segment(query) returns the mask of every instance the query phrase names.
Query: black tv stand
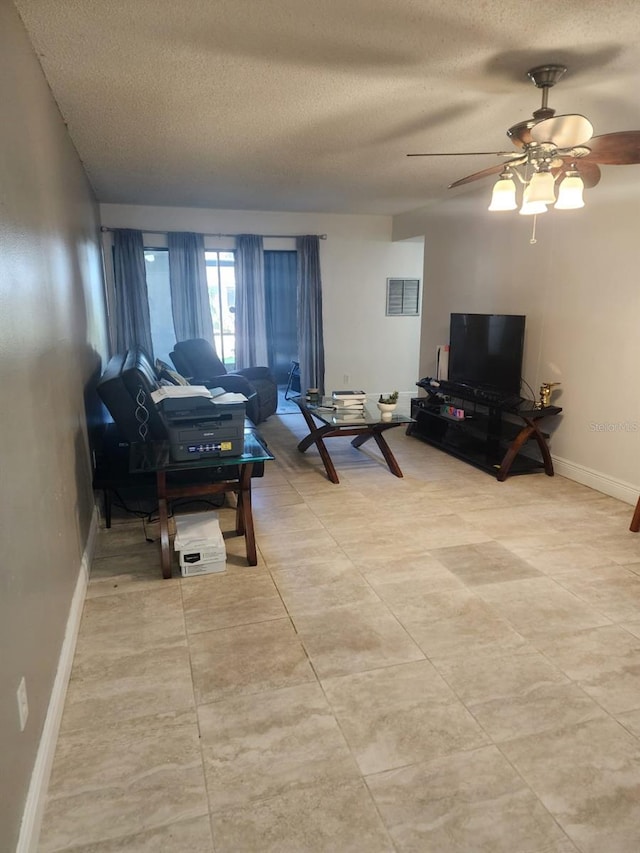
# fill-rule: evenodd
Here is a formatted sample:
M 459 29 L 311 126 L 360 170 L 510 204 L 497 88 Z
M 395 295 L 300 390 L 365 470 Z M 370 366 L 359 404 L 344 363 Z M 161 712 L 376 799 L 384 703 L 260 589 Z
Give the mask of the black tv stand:
M 516 396 L 501 395 L 489 390 L 459 383 L 435 382 L 427 378 L 416 384 L 427 391 L 427 397 L 412 398 L 411 415 L 415 422 L 406 429 L 408 434 L 494 475 L 501 482 L 510 474 L 534 473 L 543 470 L 549 476 L 555 475 L 547 441 L 549 436 L 539 430 L 539 422 L 544 418 L 558 414 L 563 410 L 556 406 L 537 408 L 535 403 Z M 449 406 L 458 411 L 456 415 L 448 412 Z

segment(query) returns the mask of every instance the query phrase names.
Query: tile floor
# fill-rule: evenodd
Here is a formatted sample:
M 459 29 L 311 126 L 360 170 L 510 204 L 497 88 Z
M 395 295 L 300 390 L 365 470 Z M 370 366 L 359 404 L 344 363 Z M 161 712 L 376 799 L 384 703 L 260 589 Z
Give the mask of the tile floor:
M 640 536 L 628 533 L 632 507 L 560 477 L 516 476 L 502 483 L 395 430 L 387 434 L 406 477 L 391 476 L 375 448 L 352 449 L 347 438 L 329 440 L 341 483 L 328 483 L 315 448 L 300 456 L 295 447 L 305 428 L 299 415 L 272 417 L 260 430 L 277 457 L 253 491 L 260 565 L 247 568 L 241 540 L 228 537 L 228 570 L 223 574 L 161 581 L 156 544 L 146 542 L 141 522 L 123 518 L 102 533 L 92 571 L 51 781 L 39 850 L 96 853 L 239 853 L 376 853 L 382 851 L 429 853 L 636 853 L 640 848 Z M 233 509 L 220 510 L 224 528 L 232 529 Z

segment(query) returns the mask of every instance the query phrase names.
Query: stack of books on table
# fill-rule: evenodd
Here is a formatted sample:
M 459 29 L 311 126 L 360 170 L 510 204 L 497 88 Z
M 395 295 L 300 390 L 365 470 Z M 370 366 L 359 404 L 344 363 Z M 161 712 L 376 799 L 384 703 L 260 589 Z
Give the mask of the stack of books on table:
M 343 391 L 334 391 L 332 394 L 332 402 L 336 415 L 342 417 L 351 417 L 355 418 L 362 417 L 366 400 L 366 393 L 363 391 L 355 391 L 345 390 Z

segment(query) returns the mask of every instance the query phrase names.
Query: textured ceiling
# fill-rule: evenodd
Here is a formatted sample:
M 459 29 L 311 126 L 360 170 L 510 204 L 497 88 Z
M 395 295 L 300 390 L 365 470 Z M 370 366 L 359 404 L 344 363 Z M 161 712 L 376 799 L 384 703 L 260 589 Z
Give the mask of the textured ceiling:
M 497 162 L 490 156 L 407 158 L 405 153 L 423 151 L 497 151 L 511 148 L 505 132 L 510 125 L 527 118 L 540 104 L 540 93 L 525 75 L 530 66 L 562 61 L 570 70 L 548 98 L 555 111 L 587 114 L 598 133 L 640 128 L 640 7 L 637 0 L 567 0 L 555 4 L 515 0 L 226 0 L 14 0 L 100 202 L 244 209 L 390 214 L 415 209 L 447 194 L 449 182 Z M 627 169 L 630 177 L 640 182 L 640 165 L 602 169 Z

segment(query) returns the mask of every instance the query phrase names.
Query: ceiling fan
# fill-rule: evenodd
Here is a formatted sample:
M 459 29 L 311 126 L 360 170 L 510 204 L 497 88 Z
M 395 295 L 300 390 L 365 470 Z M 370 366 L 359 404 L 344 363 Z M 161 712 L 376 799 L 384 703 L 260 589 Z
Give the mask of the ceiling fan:
M 506 131 L 517 150 L 508 152 L 480 152 L 412 154 L 406 156 L 462 156 L 492 154 L 507 159 L 503 162 L 467 176 L 449 184 L 450 189 L 499 173 L 499 179 L 495 185 L 489 210 L 512 210 L 517 209 L 515 175 L 524 187 L 522 205 L 519 212 L 523 214 L 534 214 L 546 212 L 549 203 L 560 209 L 572 209 L 584 206 L 582 195 L 584 187 L 595 187 L 601 178 L 600 165 L 617 165 L 640 164 L 640 130 L 616 132 L 593 137 L 593 127 L 586 117 L 576 114 L 555 116 L 555 111 L 548 106 L 548 92 L 568 70 L 564 65 L 548 64 L 535 67 L 527 72 L 534 85 L 543 91 L 541 107 L 533 113 L 532 118 L 515 124 Z M 560 182 L 557 201 L 555 195 L 555 183 Z

